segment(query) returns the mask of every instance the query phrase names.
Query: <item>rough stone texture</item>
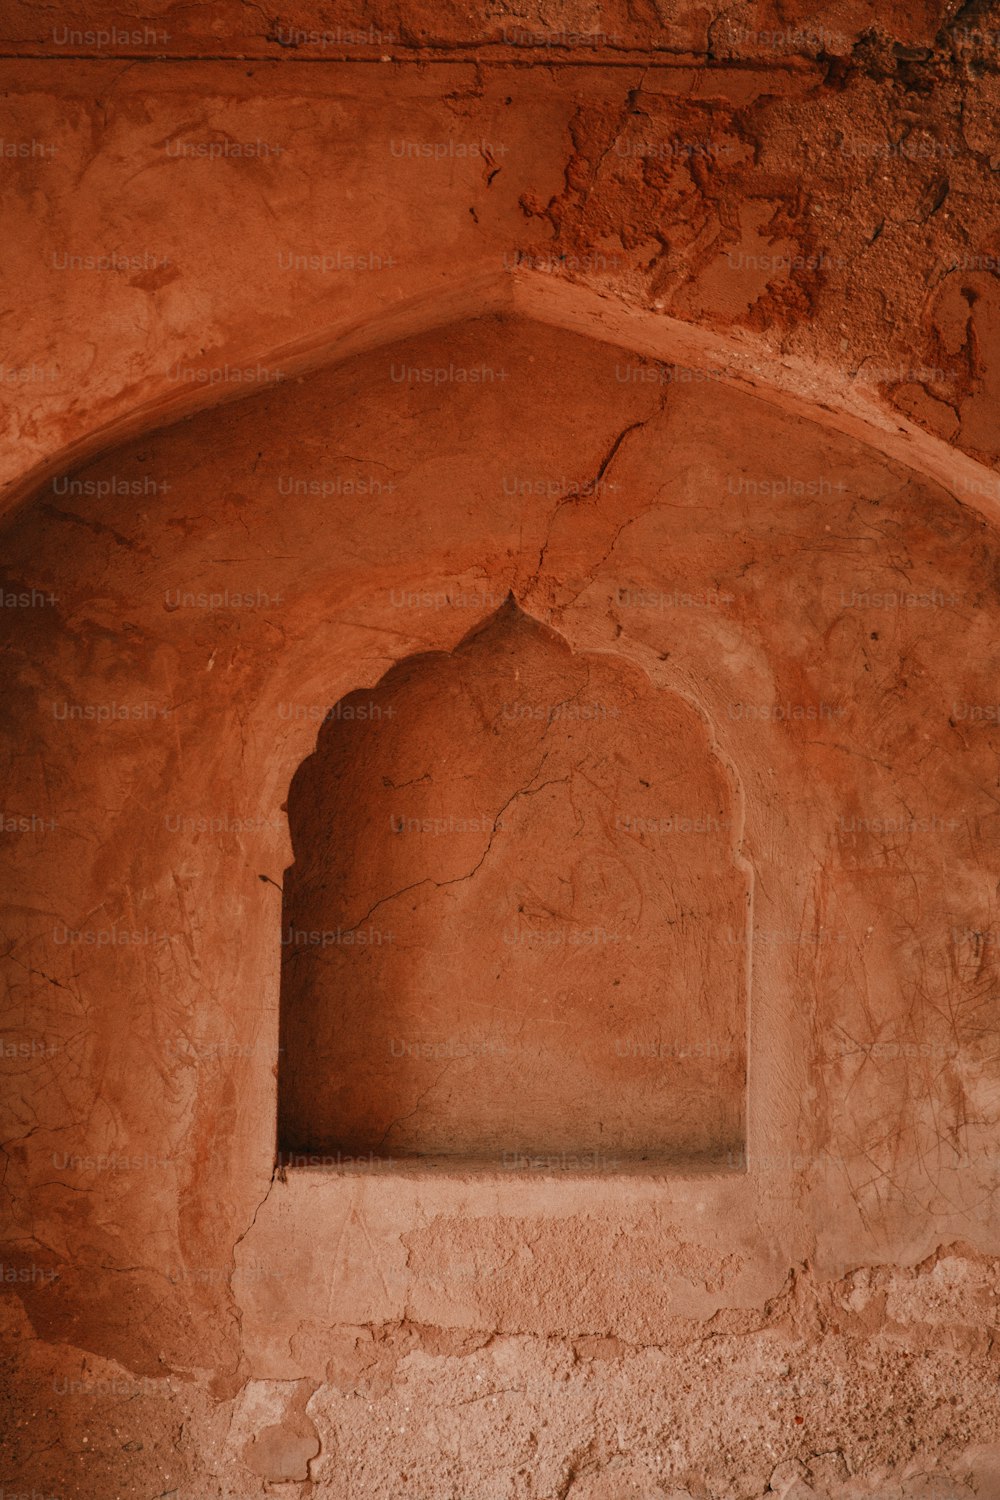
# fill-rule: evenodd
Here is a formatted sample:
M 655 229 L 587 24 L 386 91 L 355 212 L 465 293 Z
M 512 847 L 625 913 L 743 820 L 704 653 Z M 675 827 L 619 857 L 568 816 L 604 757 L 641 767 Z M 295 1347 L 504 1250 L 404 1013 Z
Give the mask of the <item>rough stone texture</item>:
M 290 12 L 192 5 L 134 12 L 12 4 L 3 17 L 4 339 L 2 358 L 4 899 L 2 1283 L 5 1496 L 465 1500 L 998 1500 L 1000 1061 L 997 1052 L 998 547 L 996 14 L 986 5 L 921 5 L 875 17 L 868 5 L 655 8 Z M 426 1139 L 419 1109 L 397 1160 L 276 1166 L 282 1005 L 296 994 L 283 935 L 302 867 L 326 860 L 317 927 L 346 898 L 391 896 L 411 855 L 357 843 L 399 742 L 339 743 L 328 711 L 416 682 L 419 741 L 436 752 L 424 816 L 462 817 L 471 757 L 494 798 L 530 786 L 513 736 L 510 767 L 441 726 L 440 685 L 515 621 L 560 676 L 600 668 L 643 712 L 637 742 L 664 782 L 670 738 L 647 747 L 662 713 L 696 746 L 675 810 L 705 811 L 692 787 L 725 789 L 734 838 L 713 894 L 744 872 L 754 894 L 743 992 L 722 953 L 720 1011 L 746 1013 L 746 1068 L 725 1083 L 739 1125 L 708 1163 L 667 1151 L 619 1166 L 551 1151 L 564 1112 L 537 1098 L 534 1160 L 485 1160 L 465 1122 L 501 1119 L 533 1079 L 471 1076 Z M 615 1059 L 616 1100 L 677 1099 L 706 1083 L 701 1060 L 639 1049 Z M 422 1019 L 431 989 L 386 951 L 354 1005 L 377 1038 L 396 1005 Z M 558 887 L 563 804 L 519 798 L 545 880 Z M 573 739 L 566 764 L 603 757 L 597 788 L 621 802 L 631 747 L 590 734 Z M 166 30 L 168 41 L 58 42 L 53 31 L 116 24 Z M 439 907 L 393 912 L 431 975 Z M 357 978 L 338 943 L 302 1006 Z M 431 881 L 484 852 L 478 844 L 430 851 Z M 544 909 L 594 922 L 594 888 L 559 906 L 546 884 Z M 335 812 L 355 857 L 332 865 L 321 835 Z M 711 851 L 667 848 L 672 890 Z M 529 1025 L 538 989 L 507 982 L 505 999 Z M 468 912 L 480 927 L 507 896 L 484 885 Z M 441 1021 L 467 1036 L 464 992 L 448 992 Z M 554 1095 L 572 1083 L 573 1047 L 552 1063 Z M 92 269 L 65 258 L 112 253 L 137 261 Z M 278 35 L 285 27 L 337 31 L 312 42 Z

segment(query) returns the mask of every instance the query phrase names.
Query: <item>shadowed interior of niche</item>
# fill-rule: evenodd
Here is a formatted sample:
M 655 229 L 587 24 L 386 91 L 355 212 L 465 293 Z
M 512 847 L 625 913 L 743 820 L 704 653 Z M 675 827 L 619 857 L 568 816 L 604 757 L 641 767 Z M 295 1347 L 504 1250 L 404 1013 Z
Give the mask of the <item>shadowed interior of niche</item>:
M 284 1162 L 424 1159 L 516 1167 L 621 1168 L 642 1163 L 707 1161 L 743 1151 L 745 1117 L 747 881 L 733 854 L 733 788 L 695 709 L 618 656 L 574 654 L 562 637 L 526 614 L 510 599 L 453 650 L 402 659 L 375 688 L 350 693 L 326 714 L 316 747 L 293 777 L 287 806 L 295 860 L 283 882 L 279 1158 Z

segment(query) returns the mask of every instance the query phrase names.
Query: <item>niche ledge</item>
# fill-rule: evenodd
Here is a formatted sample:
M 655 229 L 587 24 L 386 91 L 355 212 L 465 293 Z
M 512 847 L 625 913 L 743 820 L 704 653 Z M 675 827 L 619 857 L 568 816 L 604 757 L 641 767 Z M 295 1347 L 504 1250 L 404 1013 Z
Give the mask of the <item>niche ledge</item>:
M 638 1177 L 666 1180 L 702 1178 L 738 1179 L 747 1175 L 747 1156 L 743 1150 L 686 1156 L 661 1154 L 646 1156 L 602 1157 L 599 1153 L 588 1163 L 585 1153 L 511 1153 L 509 1161 L 483 1157 L 435 1155 L 398 1157 L 352 1156 L 348 1153 L 327 1153 L 278 1152 L 277 1166 L 280 1173 L 307 1176 L 421 1179 L 425 1177 L 506 1181 L 601 1180 Z

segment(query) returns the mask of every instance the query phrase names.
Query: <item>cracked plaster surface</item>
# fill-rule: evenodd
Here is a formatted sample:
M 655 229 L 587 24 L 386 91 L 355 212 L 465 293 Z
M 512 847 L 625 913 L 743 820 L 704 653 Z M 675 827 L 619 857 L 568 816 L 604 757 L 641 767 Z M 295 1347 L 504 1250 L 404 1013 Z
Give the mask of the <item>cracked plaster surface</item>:
M 995 730 L 961 706 L 991 703 L 997 549 L 981 516 L 900 465 L 742 394 L 618 380 L 621 352 L 540 326 L 489 318 L 402 345 L 129 444 L 83 473 L 168 481 L 132 507 L 94 488 L 52 509 L 42 495 L 5 529 L 5 557 L 57 602 L 6 620 L 12 809 L 53 822 L 9 835 L 6 1033 L 45 1049 L 7 1057 L 3 1251 L 10 1369 L 25 1401 L 6 1432 L 13 1473 L 107 1500 L 140 1477 L 152 1494 L 235 1496 L 272 1481 L 313 1493 L 542 1496 L 687 1491 L 698 1500 L 805 1491 L 842 1497 L 933 1494 L 932 1483 L 990 1496 L 995 1324 Z M 750 1092 L 752 1168 L 716 1179 L 475 1181 L 272 1174 L 282 877 L 292 855 L 282 803 L 329 707 L 416 651 L 451 651 L 472 625 L 527 592 L 575 652 L 611 651 L 697 705 L 745 789 L 743 845 L 757 877 Z M 399 392 L 390 368 L 448 361 L 507 369 L 502 387 Z M 354 492 L 282 493 L 286 477 L 384 480 L 359 508 Z M 830 715 L 781 723 L 737 716 L 731 704 L 829 705 Z M 724 1373 L 748 1415 L 736 1436 L 721 1394 Z M 62 710 L 114 702 L 130 714 L 103 722 Z M 199 591 L 251 594 L 253 606 L 197 604 Z M 413 1394 L 434 1422 L 400 1435 Z M 571 410 L 552 399 L 552 370 L 575 394 Z M 82 933 L 140 934 L 99 944 Z
M 996 380 L 989 353 L 995 340 L 997 247 L 996 13 L 988 7 L 932 6 L 906 17 L 825 19 L 827 46 L 758 47 L 731 59 L 721 38 L 748 28 L 735 14 L 700 19 L 691 55 L 612 67 L 513 68 L 483 60 L 423 65 L 346 61 L 319 69 L 272 43 L 266 96 L 252 63 L 183 61 L 185 28 L 200 9 L 164 12 L 178 61 L 103 58 L 60 70 L 25 8 L 27 56 L 2 62 L 7 84 L 0 119 L 6 141 L 37 140 L 53 154 L 10 159 L 9 233 L 2 274 L 25 295 L 5 356 L 7 459 L 3 476 L 15 497 L 25 473 L 68 462 L 100 427 L 109 434 L 227 397 L 358 346 L 359 329 L 393 319 L 398 333 L 502 302 L 512 274 L 589 289 L 653 316 L 725 337 L 728 362 L 764 388 L 777 377 L 823 403 L 857 393 L 993 467 L 998 449 Z M 108 271 L 65 268 L 65 257 L 111 248 L 139 259 Z M 476 148 L 446 161 L 407 156 L 407 145 L 445 141 Z M 369 14 L 365 24 L 401 35 L 400 19 Z M 809 20 L 784 10 L 784 29 L 807 33 Z M 333 159 L 322 196 L 311 191 L 314 174 Z M 268 145 L 253 158 L 231 154 L 246 141 Z M 157 208 L 166 190 L 176 211 L 166 220 Z M 204 147 L 229 156 L 183 157 Z M 251 38 L 264 17 L 250 8 Z

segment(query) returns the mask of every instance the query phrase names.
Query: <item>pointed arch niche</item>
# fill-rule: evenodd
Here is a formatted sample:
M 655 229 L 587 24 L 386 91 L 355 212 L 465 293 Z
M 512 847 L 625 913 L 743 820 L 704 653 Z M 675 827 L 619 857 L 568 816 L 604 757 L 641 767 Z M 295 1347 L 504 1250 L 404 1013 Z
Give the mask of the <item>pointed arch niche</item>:
M 527 615 L 511 600 L 451 651 L 413 656 L 398 663 L 376 687 L 348 694 L 326 716 L 315 750 L 295 773 L 287 803 L 294 857 L 283 886 L 279 1153 L 287 1164 L 381 1158 L 476 1162 L 511 1168 L 542 1165 L 614 1169 L 643 1163 L 732 1161 L 745 1144 L 749 879 L 735 852 L 734 786 L 695 707 L 617 656 L 575 654 L 556 632 Z

